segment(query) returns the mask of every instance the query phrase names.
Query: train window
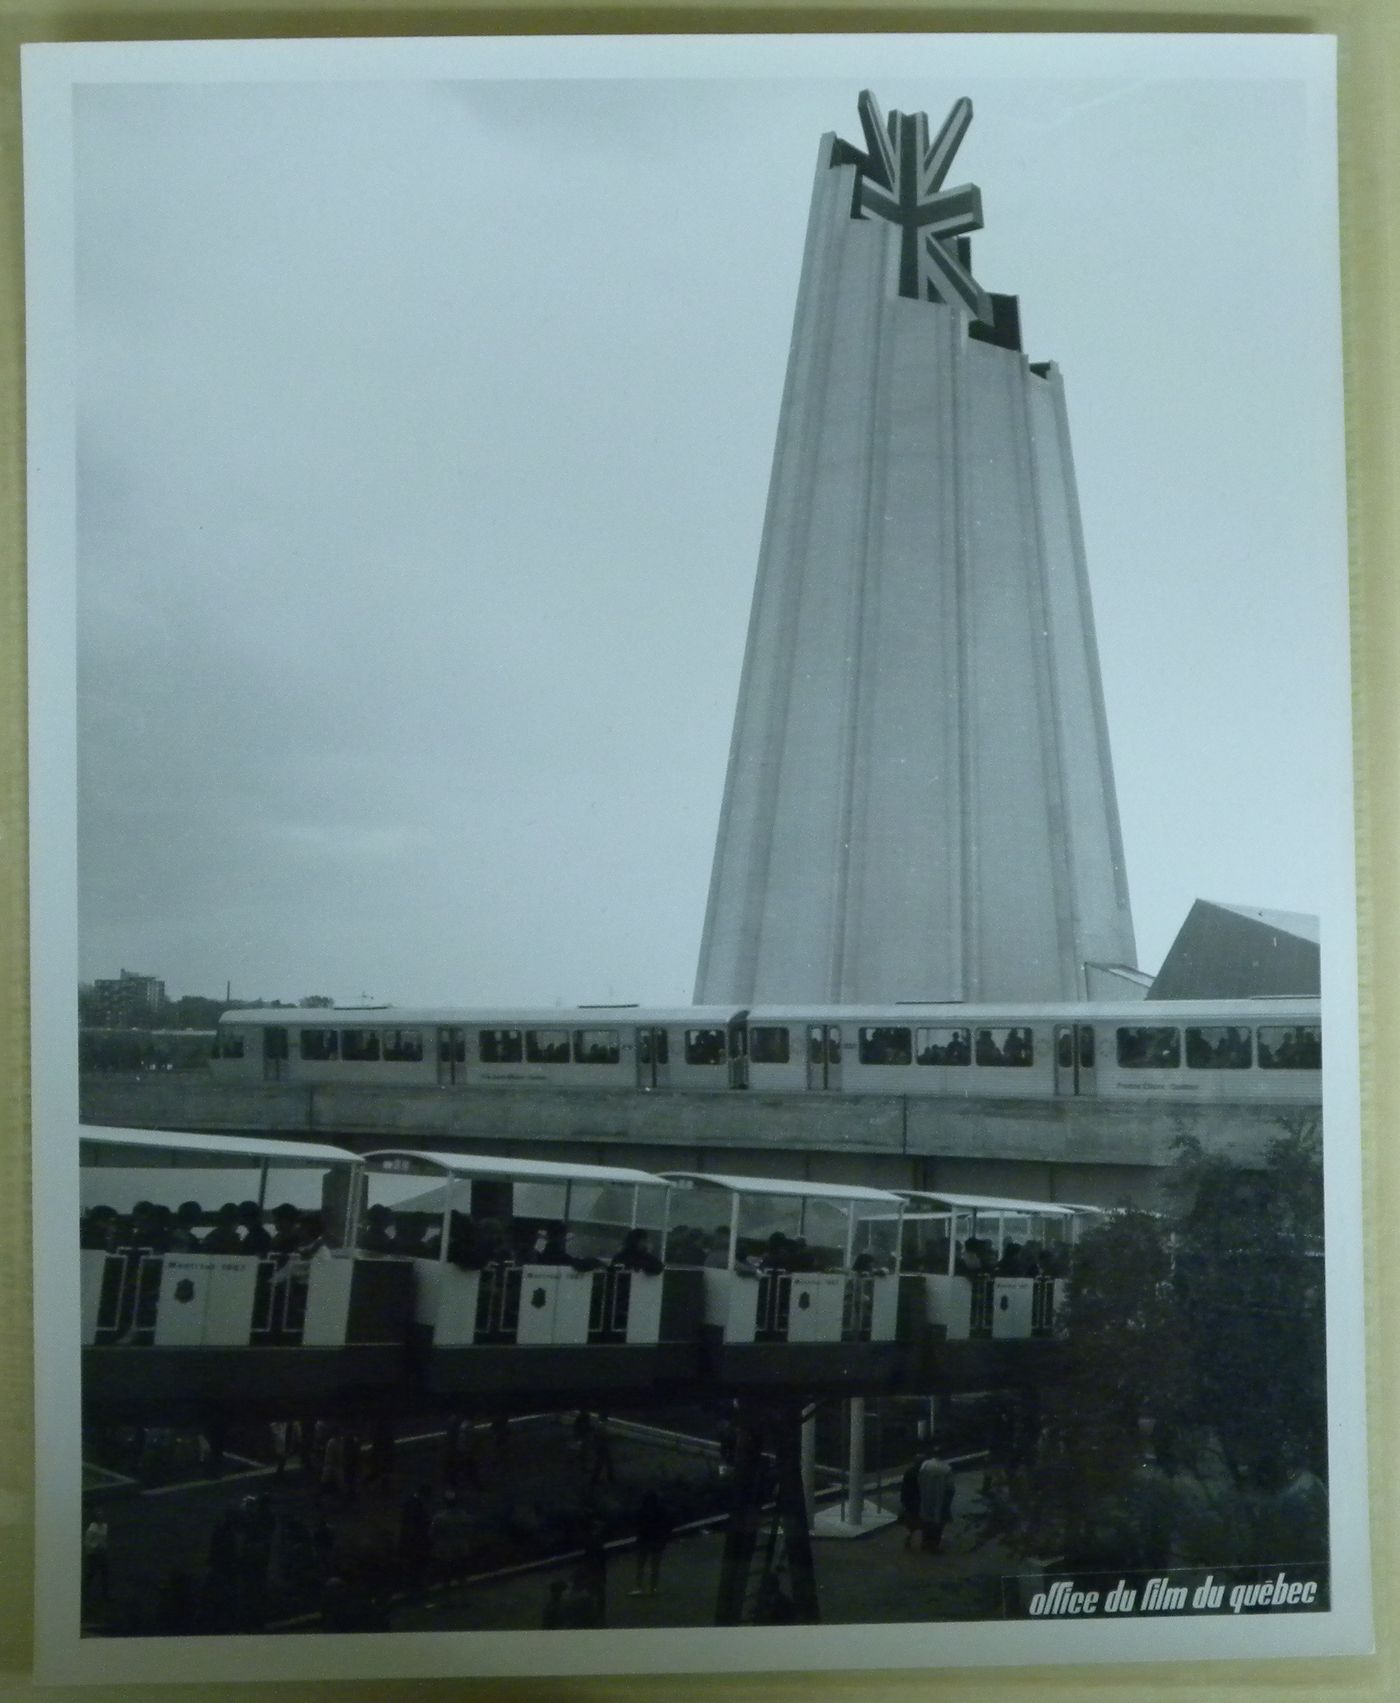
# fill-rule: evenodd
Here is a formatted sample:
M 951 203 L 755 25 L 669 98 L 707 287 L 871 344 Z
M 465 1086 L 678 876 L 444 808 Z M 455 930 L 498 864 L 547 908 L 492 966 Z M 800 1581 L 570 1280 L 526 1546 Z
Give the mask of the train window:
M 289 1055 L 289 1041 L 287 1028 L 280 1026 L 271 1026 L 263 1029 L 263 1057 L 267 1060 L 286 1060 Z
M 438 1030 L 438 1057 L 440 1062 L 445 1064 L 452 1063 L 462 1064 L 466 1062 L 466 1051 L 465 1030 L 460 1028 L 451 1028 Z
M 422 1032 L 418 1030 L 385 1030 L 383 1036 L 383 1056 L 386 1062 L 421 1062 L 423 1055 L 423 1043 Z
M 790 1034 L 788 1028 L 764 1026 L 750 1028 L 750 1058 L 754 1064 L 787 1064 L 790 1059 Z
M 1081 1026 L 1079 1030 L 1079 1062 L 1082 1069 L 1088 1070 L 1095 1068 L 1095 1032 L 1093 1028 L 1088 1026 Z
M 245 1035 L 244 1031 L 221 1030 L 216 1035 L 212 1051 L 213 1058 L 239 1059 L 245 1057 Z
M 977 1030 L 975 1054 L 977 1064 L 999 1067 L 1027 1067 L 1033 1064 L 1033 1032 L 1027 1027 L 1006 1028 L 985 1028 Z
M 1057 1066 L 1061 1069 L 1071 1069 L 1073 1065 L 1073 1031 L 1066 1029 L 1059 1032 L 1057 1039 Z
M 568 1063 L 570 1059 L 569 1033 L 564 1030 L 545 1029 L 525 1032 L 525 1048 L 527 1061 L 533 1063 Z
M 522 1061 L 522 1031 L 511 1029 L 484 1029 L 479 1032 L 479 1056 L 482 1063 L 517 1063 Z
M 366 1029 L 349 1029 L 341 1032 L 341 1059 L 347 1062 L 374 1062 L 380 1059 L 380 1036 L 378 1030 Z
M 1322 1058 L 1320 1028 L 1310 1025 L 1299 1025 L 1290 1027 L 1261 1027 L 1258 1031 L 1258 1064 L 1262 1069 L 1294 1069 L 1317 1070 L 1321 1068 Z
M 669 1061 L 669 1040 L 668 1031 L 662 1028 L 655 1029 L 642 1029 L 637 1032 L 637 1051 L 639 1063 L 650 1066 L 654 1061 L 657 1065 L 666 1065 Z
M 334 1060 L 338 1055 L 338 1032 L 333 1029 L 301 1029 L 299 1036 L 300 1055 L 303 1060 L 319 1061 Z
M 1173 1069 L 1179 1067 L 1181 1060 L 1180 1031 L 1173 1027 L 1134 1026 L 1117 1028 L 1117 1059 L 1120 1067 L 1139 1069 Z
M 859 1057 L 862 1064 L 907 1066 L 912 1061 L 911 1030 L 903 1027 L 879 1026 L 859 1029 Z
M 919 1028 L 915 1033 L 915 1057 L 919 1065 L 954 1066 L 967 1065 L 972 1061 L 970 1031 L 964 1028 Z
M 720 1065 L 726 1061 L 726 1035 L 724 1029 L 692 1029 L 686 1031 L 685 1055 L 687 1065 Z
M 1191 1069 L 1249 1069 L 1252 1062 L 1251 1032 L 1246 1028 L 1228 1027 L 1186 1028 L 1185 1035 L 1186 1064 Z
M 590 1064 L 616 1064 L 620 1057 L 619 1031 L 608 1029 L 584 1029 L 573 1031 L 574 1062 Z

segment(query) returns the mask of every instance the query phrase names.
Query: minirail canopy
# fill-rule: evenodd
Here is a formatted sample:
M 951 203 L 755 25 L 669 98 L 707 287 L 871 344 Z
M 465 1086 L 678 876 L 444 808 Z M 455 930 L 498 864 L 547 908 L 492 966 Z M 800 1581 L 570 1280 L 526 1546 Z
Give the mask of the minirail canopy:
M 435 1251 L 427 1256 L 445 1264 L 451 1256 L 453 1224 L 459 1206 L 470 1206 L 473 1182 L 507 1186 L 509 1206 L 503 1203 L 487 1209 L 486 1216 L 516 1219 L 522 1215 L 516 1184 L 546 1195 L 525 1208 L 524 1221 L 549 1219 L 594 1239 L 603 1235 L 603 1227 L 648 1229 L 656 1232 L 664 1243 L 670 1185 L 661 1177 L 638 1169 L 418 1150 L 375 1150 L 364 1156 L 363 1177 L 367 1187 L 378 1177 L 435 1177 L 441 1180 L 425 1192 L 393 1205 L 394 1212 L 425 1213 L 439 1220 Z
M 359 1166 L 359 1157 L 347 1150 L 327 1145 L 277 1139 L 89 1126 L 79 1126 L 79 1143 L 103 1148 L 129 1148 L 170 1155 L 185 1154 L 207 1159 L 245 1158 L 263 1164 Z
M 974 1195 L 935 1190 L 899 1191 L 906 1201 L 915 1206 L 931 1203 L 959 1210 L 991 1213 L 995 1212 L 1036 1216 L 1070 1216 L 1083 1209 L 1067 1203 L 1050 1203 L 1028 1200 Z
M 402 1171 L 407 1161 L 453 1176 L 564 1182 L 572 1181 L 657 1186 L 665 1185 L 665 1177 L 635 1169 L 526 1159 L 505 1159 L 497 1157 L 432 1152 L 420 1150 L 394 1149 L 372 1151 L 362 1156 L 366 1168 L 375 1171 Z
M 895 1193 L 866 1186 L 780 1180 L 709 1173 L 679 1172 L 660 1173 L 661 1180 L 668 1181 L 710 1184 L 731 1192 L 846 1201 L 877 1202 L 898 1207 L 904 1204 L 903 1198 Z

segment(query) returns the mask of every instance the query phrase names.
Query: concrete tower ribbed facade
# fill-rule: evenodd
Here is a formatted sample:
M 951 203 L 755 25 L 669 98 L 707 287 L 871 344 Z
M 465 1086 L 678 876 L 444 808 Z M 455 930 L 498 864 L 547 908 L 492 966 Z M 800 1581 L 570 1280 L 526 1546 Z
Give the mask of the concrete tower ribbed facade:
M 1086 963 L 1134 964 L 1135 953 L 1062 381 L 1054 365 L 1031 365 L 1020 349 L 1016 301 L 984 294 L 971 277 L 965 233 L 981 224 L 977 190 L 940 187 L 972 108 L 961 100 L 930 148 L 924 116 L 892 114 L 887 126 L 863 95 L 864 153 L 830 135 L 821 144 L 695 994 L 697 1002 L 881 1003 L 900 1000 L 1072 1000 L 1086 997 Z

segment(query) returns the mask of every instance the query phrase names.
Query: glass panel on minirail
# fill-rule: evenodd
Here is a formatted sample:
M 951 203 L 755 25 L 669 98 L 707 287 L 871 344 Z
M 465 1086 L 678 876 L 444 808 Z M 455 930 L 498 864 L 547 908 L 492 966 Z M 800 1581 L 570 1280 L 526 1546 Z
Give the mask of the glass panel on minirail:
M 80 1202 L 85 1232 L 100 1222 L 105 1245 L 150 1247 L 155 1252 L 179 1251 L 258 1255 L 266 1251 L 262 1231 L 272 1232 L 275 1211 L 280 1207 L 291 1234 L 308 1243 L 318 1231 L 331 1246 L 338 1246 L 343 1234 L 345 1170 L 337 1166 L 281 1162 L 270 1167 L 260 1207 L 259 1196 L 263 1181 L 261 1164 L 236 1155 L 172 1154 L 151 1165 L 149 1150 L 104 1156 L 100 1163 L 90 1163 L 85 1149 L 80 1168 Z
M 802 1233 L 802 1202 L 801 1197 L 748 1193 L 739 1195 L 739 1230 L 736 1256 L 739 1261 L 754 1263 L 788 1258 L 787 1250 Z
M 851 1202 L 854 1219 L 853 1264 L 863 1269 L 868 1266 L 880 1271 L 892 1271 L 898 1263 L 897 1256 L 900 1244 L 899 1211 L 893 1203 L 858 1201 Z

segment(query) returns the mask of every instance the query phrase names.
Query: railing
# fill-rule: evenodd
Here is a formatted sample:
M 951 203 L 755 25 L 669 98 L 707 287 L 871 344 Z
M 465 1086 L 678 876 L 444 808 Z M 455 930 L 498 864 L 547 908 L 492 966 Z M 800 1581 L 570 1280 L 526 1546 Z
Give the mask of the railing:
M 872 1340 L 875 1291 L 875 1279 L 873 1274 L 853 1274 L 846 1279 L 843 1297 L 842 1340 L 866 1342 Z
M 485 1268 L 480 1272 L 474 1339 L 477 1344 L 512 1343 L 516 1340 L 520 1315 L 523 1272 L 520 1266 L 496 1264 Z
M 96 1325 L 97 1342 L 147 1343 L 152 1339 L 156 1322 L 163 1265 L 162 1258 L 149 1249 L 129 1248 L 107 1253 Z
M 1035 1281 L 1032 1297 L 1031 1336 L 1045 1337 L 1054 1334 L 1055 1316 L 1055 1279 L 1048 1277 L 1037 1277 Z
M 633 1272 L 623 1267 L 609 1267 L 593 1273 L 588 1332 L 589 1342 L 625 1342 L 627 1338 Z
M 97 1341 L 109 1341 L 129 1333 L 133 1327 L 136 1299 L 140 1284 L 141 1267 L 151 1256 L 149 1250 L 132 1249 L 107 1253 L 96 1322 Z
M 990 1274 L 980 1273 L 969 1277 L 971 1290 L 969 1336 L 974 1338 L 991 1337 L 993 1324 L 995 1279 Z
M 278 1262 L 271 1259 L 260 1259 L 257 1266 L 251 1335 L 254 1342 L 299 1344 L 304 1329 L 310 1278 L 309 1265 L 303 1261 Z
M 107 1253 L 98 1308 L 94 1340 L 97 1345 L 152 1346 L 157 1330 L 165 1257 L 148 1249 L 128 1249 Z M 250 1344 L 300 1344 L 304 1328 L 309 1288 L 309 1268 L 305 1262 L 280 1263 L 270 1258 L 258 1260 L 249 1336 Z
M 791 1301 L 791 1275 L 784 1272 L 765 1272 L 760 1274 L 756 1316 L 755 1342 L 785 1342 L 788 1336 Z

